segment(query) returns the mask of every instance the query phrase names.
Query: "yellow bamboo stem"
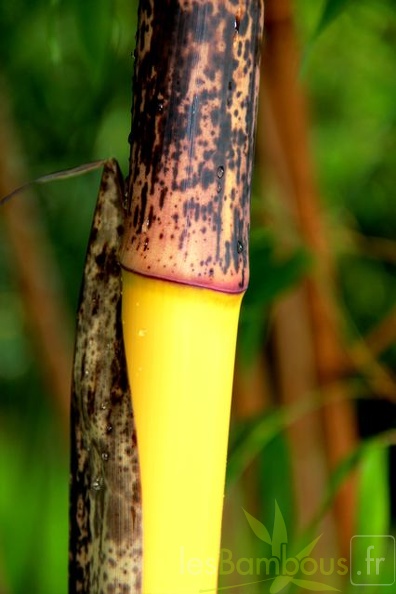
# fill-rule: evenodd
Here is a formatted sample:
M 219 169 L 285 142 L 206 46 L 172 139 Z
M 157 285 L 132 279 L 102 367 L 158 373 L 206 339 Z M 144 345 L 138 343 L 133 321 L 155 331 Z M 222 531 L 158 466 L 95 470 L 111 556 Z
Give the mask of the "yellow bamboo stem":
M 231 393 L 238 318 L 242 294 L 227 294 L 149 278 L 124 271 L 123 280 L 123 313 L 124 335 L 138 438 L 142 488 L 143 514 L 143 579 L 142 590 L 144 594 L 189 594 L 216 590 Z

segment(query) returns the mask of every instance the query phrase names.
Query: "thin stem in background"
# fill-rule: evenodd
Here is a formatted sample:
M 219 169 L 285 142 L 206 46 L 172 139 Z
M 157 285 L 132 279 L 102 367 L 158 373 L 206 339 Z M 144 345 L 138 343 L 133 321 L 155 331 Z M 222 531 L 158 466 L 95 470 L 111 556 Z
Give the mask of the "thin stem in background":
M 65 443 L 68 439 L 72 349 L 72 337 L 68 330 L 71 326 L 68 312 L 59 288 L 61 284 L 57 267 L 52 255 L 51 245 L 40 222 L 40 217 L 33 192 L 27 190 L 22 199 L 14 199 L 2 207 L 1 214 L 7 234 L 7 241 L 14 261 L 13 270 L 19 286 L 33 345 L 49 394 L 53 396 L 55 407 L 64 431 Z M 22 183 L 27 178 L 16 133 L 6 92 L 6 86 L 2 79 L 0 103 L 0 145 L 3 157 L 0 161 L 0 196 L 5 196 Z

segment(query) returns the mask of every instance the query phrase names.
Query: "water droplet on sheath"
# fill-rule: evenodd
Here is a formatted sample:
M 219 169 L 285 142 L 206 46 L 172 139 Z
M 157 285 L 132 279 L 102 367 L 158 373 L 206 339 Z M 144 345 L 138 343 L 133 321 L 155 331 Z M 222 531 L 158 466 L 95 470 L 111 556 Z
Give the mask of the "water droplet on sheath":
M 108 461 L 109 457 L 109 454 L 106 452 L 102 452 L 101 457 L 103 461 Z
M 220 180 L 223 177 L 224 173 L 224 168 L 223 166 L 219 166 L 217 170 L 217 176 Z
M 240 241 L 238 241 L 237 244 L 237 250 L 238 254 L 242 253 L 244 248 L 243 245 L 244 244 Z
M 222 185 L 219 181 L 217 185 L 217 192 L 220 193 L 222 189 Z
M 100 477 L 97 477 L 92 481 L 91 488 L 96 491 L 100 491 L 102 487 L 103 481 L 104 480 Z
M 128 210 L 129 200 L 128 190 L 125 190 L 122 203 L 122 207 L 125 212 L 129 211 Z
M 141 337 L 142 337 L 146 336 L 147 332 L 147 329 L 140 329 L 138 332 L 138 336 Z
M 113 426 L 110 424 L 109 423 L 106 427 L 106 433 L 111 433 L 113 429 Z

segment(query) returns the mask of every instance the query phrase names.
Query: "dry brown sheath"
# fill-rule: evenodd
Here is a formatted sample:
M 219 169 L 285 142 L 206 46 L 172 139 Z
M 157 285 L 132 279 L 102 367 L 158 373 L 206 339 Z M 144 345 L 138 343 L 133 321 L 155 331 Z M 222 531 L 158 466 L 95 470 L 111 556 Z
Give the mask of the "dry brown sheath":
M 124 267 L 140 274 L 227 292 L 240 292 L 246 289 L 249 275 L 248 250 L 250 195 L 259 74 L 259 65 L 263 18 L 263 0 L 230 0 L 208 1 L 180 0 L 140 0 L 135 69 L 129 186 L 130 202 L 126 232 L 124 237 L 121 262 Z
M 123 230 L 122 181 L 116 161 L 109 161 L 105 163 L 87 254 L 78 314 L 73 376 L 71 415 L 70 541 L 69 554 L 69 594 L 81 593 L 86 594 L 136 594 L 140 591 L 141 565 L 141 511 L 138 463 L 135 433 L 122 336 L 121 311 L 121 279 L 118 253 Z

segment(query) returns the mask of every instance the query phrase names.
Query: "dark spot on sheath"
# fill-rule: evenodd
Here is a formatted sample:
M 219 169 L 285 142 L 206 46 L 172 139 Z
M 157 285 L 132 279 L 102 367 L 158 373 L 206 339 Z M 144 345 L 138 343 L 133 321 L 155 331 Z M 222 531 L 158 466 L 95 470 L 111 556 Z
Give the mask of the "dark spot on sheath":
M 95 226 L 92 230 L 90 237 L 90 242 L 92 246 L 96 241 L 96 240 L 98 233 L 98 228 L 96 227 Z
M 214 174 L 212 170 L 206 167 L 205 167 L 202 172 L 201 180 L 202 186 L 204 190 L 208 189 L 211 184 L 213 183 L 214 179 Z
M 133 219 L 133 224 L 134 228 L 136 228 L 138 223 L 139 211 L 139 207 L 137 204 L 134 210 Z
M 215 109 L 215 108 L 211 111 L 210 115 L 213 126 L 218 126 L 218 125 L 220 118 L 220 113 L 219 109 Z
M 145 219 L 146 213 L 147 201 L 148 187 L 148 183 L 146 182 L 143 187 L 141 193 L 141 207 L 139 215 L 139 219 L 137 229 L 136 228 L 137 233 L 140 233 L 143 227 Z
M 160 193 L 159 201 L 159 205 L 160 209 L 162 209 L 164 205 L 167 192 L 167 189 L 165 188 L 163 188 Z
M 147 227 L 150 228 L 153 222 L 156 218 L 154 214 L 154 210 L 152 205 L 151 204 L 149 212 L 148 219 Z
M 95 262 L 99 269 L 103 269 L 106 260 L 107 254 L 107 243 L 103 248 L 100 254 L 98 254 L 95 258 Z
M 239 283 L 239 287 L 242 288 L 243 288 L 245 284 L 245 279 L 244 281 L 245 275 L 245 270 L 246 269 L 242 268 L 242 274 L 241 281 Z
M 94 318 L 97 314 L 99 309 L 100 303 L 100 298 L 96 291 L 92 298 L 92 315 Z
M 224 267 L 226 273 L 231 263 L 231 248 L 230 243 L 231 242 L 227 241 L 225 243 L 225 262 Z

